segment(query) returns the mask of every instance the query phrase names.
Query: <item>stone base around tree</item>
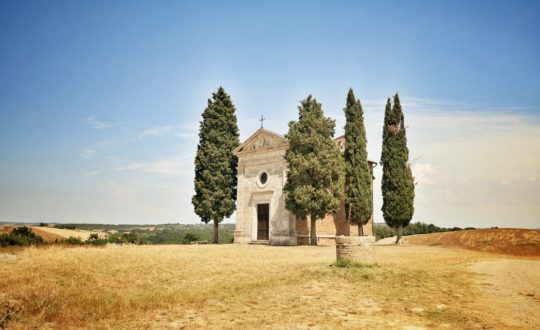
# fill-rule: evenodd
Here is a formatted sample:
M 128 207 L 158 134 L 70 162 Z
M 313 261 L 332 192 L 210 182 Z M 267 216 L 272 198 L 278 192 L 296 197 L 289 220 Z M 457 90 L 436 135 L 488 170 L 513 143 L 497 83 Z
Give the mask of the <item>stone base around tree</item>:
M 336 254 L 337 260 L 349 260 L 354 263 L 374 263 L 374 257 L 373 244 L 375 241 L 375 236 L 336 236 L 335 240 L 336 242 Z

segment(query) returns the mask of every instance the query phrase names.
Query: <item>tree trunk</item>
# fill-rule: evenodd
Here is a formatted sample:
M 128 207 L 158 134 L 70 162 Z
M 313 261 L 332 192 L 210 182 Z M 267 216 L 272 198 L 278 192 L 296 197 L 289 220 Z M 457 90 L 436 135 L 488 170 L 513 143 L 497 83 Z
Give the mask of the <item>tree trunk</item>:
M 218 220 L 214 220 L 214 229 L 213 242 L 214 244 L 218 244 L 219 243 L 219 239 L 218 230 L 219 224 Z
M 403 230 L 403 225 L 401 224 L 400 223 L 397 229 L 397 239 L 395 244 L 399 244 L 402 238 Z
M 370 219 L 371 220 L 372 234 L 372 236 L 376 236 L 376 232 L 374 223 L 373 212 Z
M 310 231 L 310 244 L 313 245 L 317 245 L 317 241 L 316 222 L 316 218 L 311 216 L 310 217 L 311 222 Z
M 364 236 L 363 227 L 363 226 L 360 222 L 358 225 L 358 236 Z
M 349 207 L 348 208 L 348 214 L 347 218 L 348 230 L 347 229 L 348 236 L 351 236 L 350 228 L 351 220 L 350 221 L 351 217 L 351 209 L 353 208 Z

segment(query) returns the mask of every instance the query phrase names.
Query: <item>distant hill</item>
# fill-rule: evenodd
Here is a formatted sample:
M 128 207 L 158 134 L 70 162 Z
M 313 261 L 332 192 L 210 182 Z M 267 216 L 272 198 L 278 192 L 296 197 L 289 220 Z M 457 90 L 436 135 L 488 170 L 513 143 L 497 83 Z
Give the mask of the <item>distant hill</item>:
M 517 256 L 540 256 L 540 230 L 528 229 L 496 228 L 498 229 L 483 229 L 448 232 L 406 236 L 406 242 L 415 245 L 425 245 L 451 247 L 456 247 L 485 252 L 505 254 Z

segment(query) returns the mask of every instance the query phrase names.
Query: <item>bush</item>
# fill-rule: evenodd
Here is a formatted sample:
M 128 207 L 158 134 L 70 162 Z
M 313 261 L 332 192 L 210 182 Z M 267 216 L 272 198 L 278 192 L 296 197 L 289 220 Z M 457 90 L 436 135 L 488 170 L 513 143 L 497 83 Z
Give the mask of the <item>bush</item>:
M 28 245 L 28 242 L 21 237 L 16 235 L 14 235 L 11 233 L 7 234 L 0 234 L 0 247 L 14 246 L 21 245 Z
M 388 237 L 391 237 L 395 235 L 394 231 L 390 227 L 385 224 L 377 224 L 375 227 L 375 235 L 377 240 Z
M 198 241 L 199 239 L 198 235 L 194 233 L 189 232 L 187 233 L 186 233 L 183 239 L 183 243 L 188 244 L 195 241 Z
M 76 226 L 74 225 L 66 225 L 60 224 L 56 224 L 55 223 L 54 228 L 63 229 L 75 230 L 76 228 Z
M 71 236 L 66 239 L 65 238 L 63 242 L 64 244 L 73 245 L 82 245 L 83 243 L 83 242 L 79 237 L 75 237 Z
M 106 245 L 109 241 L 106 239 L 101 239 L 97 238 L 99 239 L 89 240 L 88 239 L 87 243 L 96 246 L 102 246 Z
M 9 234 L 0 234 L 0 247 L 15 246 L 25 246 L 33 244 L 40 244 L 44 242 L 41 237 L 32 232 L 31 228 L 24 226 L 12 229 Z

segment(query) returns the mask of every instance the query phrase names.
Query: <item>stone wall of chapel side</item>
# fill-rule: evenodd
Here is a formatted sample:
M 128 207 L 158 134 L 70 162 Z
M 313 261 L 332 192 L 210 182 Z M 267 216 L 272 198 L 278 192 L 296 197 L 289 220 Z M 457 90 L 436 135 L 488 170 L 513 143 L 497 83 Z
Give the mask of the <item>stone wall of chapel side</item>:
M 345 235 L 358 236 L 358 227 L 355 225 L 348 225 L 345 214 L 344 204 L 342 203 L 339 211 L 336 215 L 332 214 L 328 215 L 322 220 L 317 220 L 317 230 L 318 244 L 323 245 L 335 245 L 334 236 Z M 297 220 L 296 224 L 298 239 L 297 238 L 298 245 L 309 245 L 310 224 L 310 220 Z M 372 229 L 373 219 L 373 214 L 368 224 L 363 226 L 364 231 L 364 235 L 373 235 Z

